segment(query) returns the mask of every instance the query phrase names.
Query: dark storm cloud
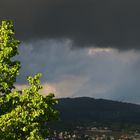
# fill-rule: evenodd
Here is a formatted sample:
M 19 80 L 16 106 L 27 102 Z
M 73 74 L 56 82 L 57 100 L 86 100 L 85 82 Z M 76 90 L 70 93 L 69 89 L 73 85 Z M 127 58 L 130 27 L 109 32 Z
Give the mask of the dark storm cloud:
M 17 35 L 20 39 L 25 40 L 25 41 L 37 38 L 69 38 L 73 40 L 79 46 L 97 45 L 101 47 L 109 47 L 107 46 L 115 47 L 121 49 L 139 49 L 140 43 L 140 1 L 138 0 L 77 0 L 26 0 L 22 1 L 16 0 L 0 0 L 0 18 L 13 19 L 15 23 Z

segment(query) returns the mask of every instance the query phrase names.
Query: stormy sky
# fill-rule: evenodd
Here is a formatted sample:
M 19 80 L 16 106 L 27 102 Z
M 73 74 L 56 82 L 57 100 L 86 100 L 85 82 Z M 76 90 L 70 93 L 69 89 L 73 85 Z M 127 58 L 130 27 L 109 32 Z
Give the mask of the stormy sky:
M 16 0 L 8 1 L 10 0 L 0 0 L 0 20 L 5 19 L 12 19 L 14 23 L 16 32 L 16 38 L 22 41 L 20 47 L 20 55 L 16 57 L 22 62 L 22 68 L 20 72 L 20 75 L 17 80 L 17 86 L 20 88 L 26 85 L 25 75 L 33 75 L 39 72 L 43 73 L 42 82 L 44 86 L 42 93 L 46 94 L 51 91 L 55 93 L 57 97 L 69 97 L 88 96 L 96 98 L 103 98 L 116 100 L 136 103 L 140 104 L 140 51 L 140 0 L 62 0 L 26 0 L 22 1 Z

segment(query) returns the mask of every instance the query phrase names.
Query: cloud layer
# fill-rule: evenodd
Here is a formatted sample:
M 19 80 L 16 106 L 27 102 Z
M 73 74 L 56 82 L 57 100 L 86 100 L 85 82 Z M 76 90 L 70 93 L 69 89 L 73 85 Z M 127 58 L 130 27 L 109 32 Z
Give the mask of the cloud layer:
M 32 75 L 42 71 L 43 76 L 42 80 L 44 87 L 42 94 L 46 94 L 50 91 L 55 92 L 57 97 L 67 97 L 88 96 L 97 98 L 101 98 L 112 99 L 122 101 L 127 101 L 136 103 L 140 103 L 140 97 L 139 93 L 140 89 L 139 87 L 140 79 L 140 52 L 132 50 L 130 51 L 125 51 L 121 52 L 116 49 L 108 48 L 98 48 L 94 46 L 90 48 L 76 49 L 70 49 L 73 45 L 71 40 L 50 40 L 46 40 L 42 40 L 34 42 L 23 44 L 20 48 L 20 56 L 18 56 L 22 63 L 22 67 L 20 77 L 19 75 L 17 83 L 20 87 L 26 84 L 24 77 L 26 75 Z
M 48 0 L 35 0 L 37 1 L 31 0 L 27 1 L 27 0 L 22 1 L 16 0 L 8 1 L 10 0 L 1 0 L 0 3 L 1 8 L 0 9 L 0 19 L 14 19 L 17 35 L 21 40 L 29 40 L 37 38 L 54 38 L 58 39 L 63 38 L 68 38 L 74 41 L 76 47 L 82 47 L 91 46 L 95 45 L 99 47 L 111 47 L 118 48 L 121 50 L 136 49 L 140 49 L 140 20 L 139 16 L 140 10 L 140 1 L 138 0 L 93 0 Z
M 43 73 L 42 81 L 45 88 L 41 93 L 45 94 L 52 90 L 59 97 L 65 97 L 70 96 L 74 97 L 79 96 L 89 96 L 97 98 L 103 98 L 140 103 L 139 87 L 140 79 L 140 20 L 139 16 L 140 10 L 140 0 L 62 0 L 26 0 L 22 1 L 16 0 L 8 1 L 10 0 L 0 0 L 0 20 L 5 19 L 11 19 L 14 21 L 16 32 L 16 37 L 24 42 L 22 43 L 20 49 L 20 56 L 16 57 L 22 62 L 22 67 L 20 76 L 18 77 L 17 84 L 19 88 L 26 86 L 25 75 L 33 75 L 39 72 Z

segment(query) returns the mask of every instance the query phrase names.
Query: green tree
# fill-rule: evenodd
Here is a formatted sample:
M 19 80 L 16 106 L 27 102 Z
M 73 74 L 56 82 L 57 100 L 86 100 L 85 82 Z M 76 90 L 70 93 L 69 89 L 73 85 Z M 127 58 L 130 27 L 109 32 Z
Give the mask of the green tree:
M 39 94 L 39 91 L 42 87 L 39 79 L 41 75 L 42 74 L 38 74 L 33 77 L 29 76 L 27 78 L 28 81 L 30 86 L 27 88 L 20 91 L 12 90 L 15 88 L 14 84 L 16 80 L 17 75 L 19 74 L 19 70 L 21 66 L 19 61 L 15 61 L 14 62 L 13 57 L 18 54 L 18 47 L 20 43 L 20 41 L 14 39 L 14 33 L 15 35 L 13 24 L 11 20 L 4 20 L 1 25 L 0 28 L 0 140 L 44 140 L 44 136 L 49 134 L 49 130 L 43 125 L 58 118 L 58 111 L 54 109 L 57 102 L 58 101 L 54 99 L 54 94 L 48 94 L 47 96 L 43 96 Z
M 16 80 L 16 76 L 19 74 L 19 70 L 21 66 L 19 61 L 12 61 L 11 58 L 18 54 L 18 47 L 20 43 L 19 41 L 14 39 L 14 28 L 12 22 L 13 21 L 2 21 L 2 25 L 0 27 L 0 92 L 6 94 L 8 94 L 14 87 L 14 85 L 13 85 Z

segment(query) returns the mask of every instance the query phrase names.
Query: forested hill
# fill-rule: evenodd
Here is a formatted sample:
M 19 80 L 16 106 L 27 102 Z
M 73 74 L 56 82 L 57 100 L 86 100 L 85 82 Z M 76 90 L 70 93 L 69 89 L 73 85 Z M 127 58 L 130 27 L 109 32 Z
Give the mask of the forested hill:
M 74 122 L 94 122 L 107 123 L 111 122 L 122 123 L 135 123 L 140 124 L 140 105 L 133 104 L 129 103 L 125 103 L 114 101 L 101 99 L 97 99 L 85 97 L 80 97 L 78 98 L 68 98 L 58 99 L 59 101 L 59 105 L 58 103 L 57 108 L 60 112 L 60 117 L 62 121 L 67 122 L 67 121 Z

